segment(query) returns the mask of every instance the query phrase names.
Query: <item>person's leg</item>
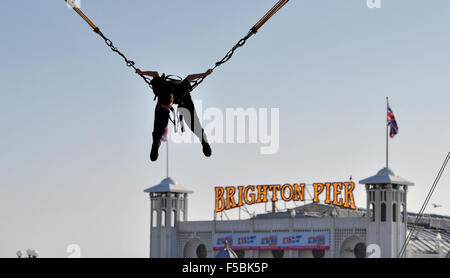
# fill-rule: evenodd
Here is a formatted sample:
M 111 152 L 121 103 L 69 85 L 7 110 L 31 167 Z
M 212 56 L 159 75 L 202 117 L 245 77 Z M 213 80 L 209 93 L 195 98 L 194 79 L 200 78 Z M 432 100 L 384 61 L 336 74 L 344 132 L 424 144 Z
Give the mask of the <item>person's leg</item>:
M 191 130 L 199 139 L 202 142 L 207 140 L 197 114 L 195 110 L 194 104 L 190 95 L 191 94 L 187 94 L 183 99 L 183 101 L 179 104 L 178 111 L 183 118 L 183 119 L 186 124 Z
M 186 124 L 197 137 L 198 137 L 202 144 L 204 153 L 207 157 L 211 156 L 211 149 L 208 143 L 206 135 L 195 110 L 195 107 L 190 94 L 187 94 L 183 99 L 178 108 L 179 112 L 183 119 Z
M 151 162 L 152 161 L 156 161 L 158 157 L 158 150 L 161 142 L 160 141 L 163 135 L 168 124 L 170 111 L 165 109 L 161 108 L 159 102 L 156 104 L 155 111 L 154 126 L 152 135 L 153 139 L 152 149 L 150 155 Z

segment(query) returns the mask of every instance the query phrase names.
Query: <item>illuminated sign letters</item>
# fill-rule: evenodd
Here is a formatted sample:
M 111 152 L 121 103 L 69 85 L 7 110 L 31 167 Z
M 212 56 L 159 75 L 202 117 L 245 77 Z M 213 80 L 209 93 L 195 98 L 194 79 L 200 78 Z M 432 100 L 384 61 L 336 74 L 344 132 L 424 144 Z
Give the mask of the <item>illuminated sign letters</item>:
M 246 205 L 250 205 L 269 202 L 276 202 L 281 199 L 286 202 L 291 201 L 304 201 L 304 190 L 305 184 L 283 184 L 285 185 L 276 184 L 274 185 L 257 185 L 241 186 L 215 187 L 215 213 L 239 207 Z M 325 183 L 313 183 L 314 193 L 313 203 L 320 203 L 319 196 L 324 196 L 324 203 L 336 206 L 348 208 L 355 210 L 356 208 L 353 193 L 355 186 L 354 182 L 329 182 Z

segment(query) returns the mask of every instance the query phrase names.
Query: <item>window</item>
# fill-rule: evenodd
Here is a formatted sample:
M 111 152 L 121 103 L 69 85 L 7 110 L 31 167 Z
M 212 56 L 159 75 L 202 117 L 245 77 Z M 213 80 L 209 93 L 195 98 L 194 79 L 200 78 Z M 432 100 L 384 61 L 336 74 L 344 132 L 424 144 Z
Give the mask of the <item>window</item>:
M 272 250 L 272 254 L 273 258 L 283 258 L 284 256 L 284 250 Z
M 166 225 L 166 212 L 167 211 L 163 210 L 161 212 L 161 227 L 165 227 Z
M 196 254 L 198 258 L 206 258 L 207 256 L 207 250 L 205 245 L 204 244 L 200 244 L 197 248 L 196 250 Z
M 177 214 L 176 210 L 174 210 L 172 211 L 171 220 L 171 227 L 175 227 L 177 219 Z
M 381 222 L 385 222 L 386 220 L 386 205 L 387 204 L 383 203 L 381 205 Z
M 393 203 L 392 208 L 392 218 L 393 222 L 397 222 L 397 207 L 396 203 Z
M 157 227 L 158 217 L 157 219 L 158 215 L 156 210 L 153 210 L 152 217 L 152 227 Z
M 316 258 L 323 258 L 325 255 L 325 250 L 321 249 L 316 249 L 312 250 L 313 257 Z
M 372 222 L 375 222 L 375 205 L 376 204 L 372 203 L 370 205 L 370 218 Z
M 360 242 L 361 243 L 356 244 L 355 248 L 354 249 L 354 256 L 357 258 L 365 258 L 366 256 L 366 246 L 365 244 Z
M 402 204 L 402 211 L 401 215 L 402 219 L 402 223 L 403 223 L 405 222 L 407 217 L 406 210 L 406 205 L 404 204 Z
M 179 220 L 180 222 L 184 221 L 184 212 L 185 211 L 181 210 L 179 212 L 180 215 Z

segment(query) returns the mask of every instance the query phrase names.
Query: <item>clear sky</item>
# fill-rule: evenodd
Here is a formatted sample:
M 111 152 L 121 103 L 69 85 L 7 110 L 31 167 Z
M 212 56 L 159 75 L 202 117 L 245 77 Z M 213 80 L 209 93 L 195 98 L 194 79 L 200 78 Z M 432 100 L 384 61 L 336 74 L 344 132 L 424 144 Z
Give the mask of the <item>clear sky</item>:
M 450 96 L 449 92 L 450 60 L 450 2 L 446 0 L 382 0 L 382 9 L 368 9 L 365 0 L 292 0 L 225 65 L 213 73 L 193 94 L 194 99 L 202 100 L 204 108 L 280 108 L 280 150 L 275 155 L 261 155 L 259 144 L 213 144 L 213 158 L 204 158 L 199 144 L 171 144 L 171 176 L 196 193 L 190 196 L 189 216 L 190 220 L 211 220 L 213 215 L 214 186 L 337 181 L 347 180 L 350 175 L 357 181 L 372 175 L 385 166 L 385 97 L 389 96 L 401 132 L 390 143 L 390 166 L 399 175 L 416 183 L 409 191 L 408 211 L 418 211 L 450 147 Z M 18 249 L 36 248 L 45 257 L 65 257 L 67 245 L 80 244 L 82 257 L 147 257 L 149 248 L 149 201 L 143 190 L 158 183 L 165 177 L 166 166 L 164 151 L 158 163 L 150 163 L 149 158 L 154 107 L 153 94 L 146 86 L 63 1 L 27 1 L 3 0 L 0 21 L 0 49 L 2 66 L 0 72 L 0 257 L 13 257 Z M 82 8 L 114 43 L 144 70 L 154 70 L 182 76 L 204 71 L 222 57 L 276 1 L 272 0 L 198 0 L 130 1 L 82 0 Z M 447 168 L 431 201 L 444 206 L 437 209 L 428 208 L 427 212 L 450 215 L 450 176 Z M 365 187 L 358 184 L 355 196 L 358 207 L 365 207 Z

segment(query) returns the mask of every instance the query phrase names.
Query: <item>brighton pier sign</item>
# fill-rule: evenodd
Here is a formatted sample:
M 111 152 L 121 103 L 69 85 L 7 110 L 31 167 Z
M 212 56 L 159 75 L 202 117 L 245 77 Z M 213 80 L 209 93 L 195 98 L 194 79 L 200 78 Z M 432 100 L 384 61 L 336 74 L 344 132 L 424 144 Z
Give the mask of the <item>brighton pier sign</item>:
M 215 213 L 240 207 L 244 205 L 251 205 L 270 202 L 278 202 L 280 199 L 286 202 L 293 201 L 304 201 L 305 183 L 300 184 L 291 184 L 259 185 L 239 186 L 215 187 Z M 313 203 L 320 203 L 319 196 L 324 195 L 324 203 L 355 210 L 356 208 L 353 193 L 355 186 L 354 182 L 328 182 L 324 183 L 313 183 L 314 193 Z

